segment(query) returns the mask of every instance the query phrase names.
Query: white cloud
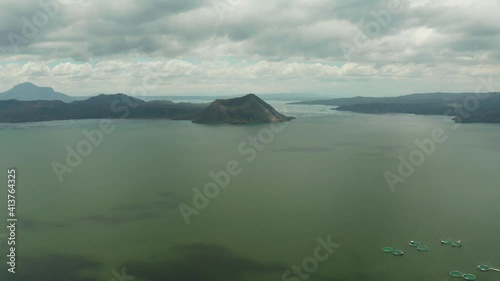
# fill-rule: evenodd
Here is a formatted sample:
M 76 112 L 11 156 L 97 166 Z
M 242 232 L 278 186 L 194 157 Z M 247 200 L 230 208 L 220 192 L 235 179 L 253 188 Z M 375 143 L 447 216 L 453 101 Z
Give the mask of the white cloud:
M 215 3 L 229 4 L 222 14 L 214 8 L 214 0 L 152 0 L 148 1 L 130 0 L 115 2 L 92 0 L 66 0 L 46 25 L 37 28 L 35 36 L 28 38 L 26 44 L 16 52 L 7 36 L 10 32 L 23 35 L 23 18 L 32 19 L 34 14 L 44 11 L 36 0 L 16 1 L 0 0 L 3 8 L 0 12 L 0 86 L 7 89 L 19 81 L 42 81 L 44 85 L 54 85 L 71 94 L 92 94 L 96 92 L 126 92 L 142 79 L 148 69 L 156 70 L 163 83 L 156 94 L 209 93 L 231 93 L 253 91 L 316 92 L 331 93 L 341 90 L 343 94 L 370 94 L 374 88 L 388 94 L 405 94 L 404 89 L 391 86 L 395 80 L 417 90 L 423 86 L 421 80 L 426 78 L 438 90 L 470 87 L 471 77 L 492 75 L 498 77 L 500 70 L 500 18 L 496 15 L 500 7 L 500 1 L 445 0 L 441 1 L 413 0 L 401 0 L 405 9 L 400 13 L 392 15 L 389 23 L 347 62 L 340 46 L 341 41 L 354 44 L 356 36 L 367 22 L 374 20 L 372 13 L 386 9 L 390 0 L 307 0 L 220 0 Z M 41 0 L 46 3 L 57 0 Z

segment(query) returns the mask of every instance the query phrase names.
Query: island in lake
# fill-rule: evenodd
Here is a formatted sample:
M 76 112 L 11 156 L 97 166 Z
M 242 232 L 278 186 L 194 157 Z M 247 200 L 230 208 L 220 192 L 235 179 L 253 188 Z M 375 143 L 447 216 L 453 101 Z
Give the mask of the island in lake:
M 251 124 L 275 122 L 283 122 L 292 120 L 295 117 L 289 117 L 282 114 L 277 111 L 270 105 L 254 94 L 249 94 L 243 97 L 228 99 L 219 99 L 213 102 L 193 118 L 193 123 L 208 124 L 219 124 L 223 123 L 232 124 Z

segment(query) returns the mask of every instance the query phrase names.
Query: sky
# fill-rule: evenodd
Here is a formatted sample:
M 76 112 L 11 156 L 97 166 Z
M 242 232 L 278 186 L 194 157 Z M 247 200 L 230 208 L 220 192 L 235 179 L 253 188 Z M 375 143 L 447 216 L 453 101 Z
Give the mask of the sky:
M 0 91 L 4 91 L 21 82 L 32 82 L 40 86 L 49 86 L 68 95 L 92 95 L 98 93 L 121 93 L 141 95 L 232 95 L 248 93 L 294 93 L 317 94 L 339 97 L 350 96 L 389 96 L 428 92 L 472 92 L 485 80 L 489 81 L 488 91 L 499 89 L 500 67 L 500 1 L 496 0 L 280 0 L 134 0 L 103 1 L 99 0 L 0 0 Z

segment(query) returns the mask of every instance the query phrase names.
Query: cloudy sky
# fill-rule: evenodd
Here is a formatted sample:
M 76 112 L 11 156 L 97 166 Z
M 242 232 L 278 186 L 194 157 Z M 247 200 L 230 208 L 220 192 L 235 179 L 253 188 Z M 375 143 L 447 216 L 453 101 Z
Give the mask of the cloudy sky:
M 155 81 L 148 91 L 147 95 L 161 95 L 269 93 L 314 93 L 335 96 L 385 96 L 424 92 L 454 92 L 475 91 L 481 78 L 489 78 L 498 90 L 500 75 L 500 1 L 496 0 L 290 0 L 123 0 L 112 1 L 91 0 L 0 0 L 0 92 L 22 82 L 30 81 L 42 86 L 50 86 L 69 95 L 91 95 L 99 92 L 114 93 L 131 93 L 135 87 Z

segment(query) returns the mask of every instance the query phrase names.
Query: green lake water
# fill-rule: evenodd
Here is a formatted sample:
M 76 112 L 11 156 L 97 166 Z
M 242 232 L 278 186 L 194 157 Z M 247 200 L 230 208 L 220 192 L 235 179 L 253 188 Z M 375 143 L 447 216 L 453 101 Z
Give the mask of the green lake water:
M 84 137 L 81 131 L 99 128 L 99 120 L 52 122 L 37 124 L 0 125 L 0 189 L 1 224 L 6 225 L 7 168 L 17 168 L 17 262 L 15 275 L 6 272 L 7 242 L 0 237 L 0 280 L 47 281 L 99 280 L 110 281 L 123 270 L 138 281 L 281 281 L 284 273 L 313 255 L 319 239 L 329 237 L 340 246 L 308 276 L 307 280 L 382 280 L 393 281 L 420 280 L 452 280 L 448 273 L 453 270 L 476 274 L 478 280 L 495 281 L 500 278 L 500 272 L 481 273 L 475 267 L 481 263 L 500 268 L 500 125 L 472 124 L 452 129 L 453 124 L 438 116 L 340 114 L 321 107 L 286 107 L 277 104 L 277 108 L 297 117 L 250 161 L 238 151 L 238 146 L 250 136 L 256 136 L 269 125 L 237 126 L 205 126 L 183 121 L 114 120 L 115 131 L 105 135 L 103 141 L 70 173 L 63 174 L 63 181 L 59 182 L 51 166 L 54 161 L 65 163 L 66 146 L 75 147 Z M 224 170 L 230 160 L 238 161 L 242 170 L 210 203 L 186 224 L 179 210 L 179 203 L 192 204 L 193 188 L 202 189 L 211 179 L 208 173 Z M 398 183 L 392 191 L 383 176 L 386 171 L 397 172 L 399 155 L 406 158 L 418 148 L 413 141 L 429 138 L 435 128 L 442 128 L 448 137 L 404 183 Z M 423 253 L 407 246 L 411 239 L 427 245 L 431 251 Z M 385 245 L 404 250 L 404 256 L 396 257 L 380 251 Z M 440 245 L 442 239 L 462 240 L 463 248 Z M 306 280 L 296 275 L 290 275 L 289 280 Z M 0 234 L 8 232 L 3 226 Z

